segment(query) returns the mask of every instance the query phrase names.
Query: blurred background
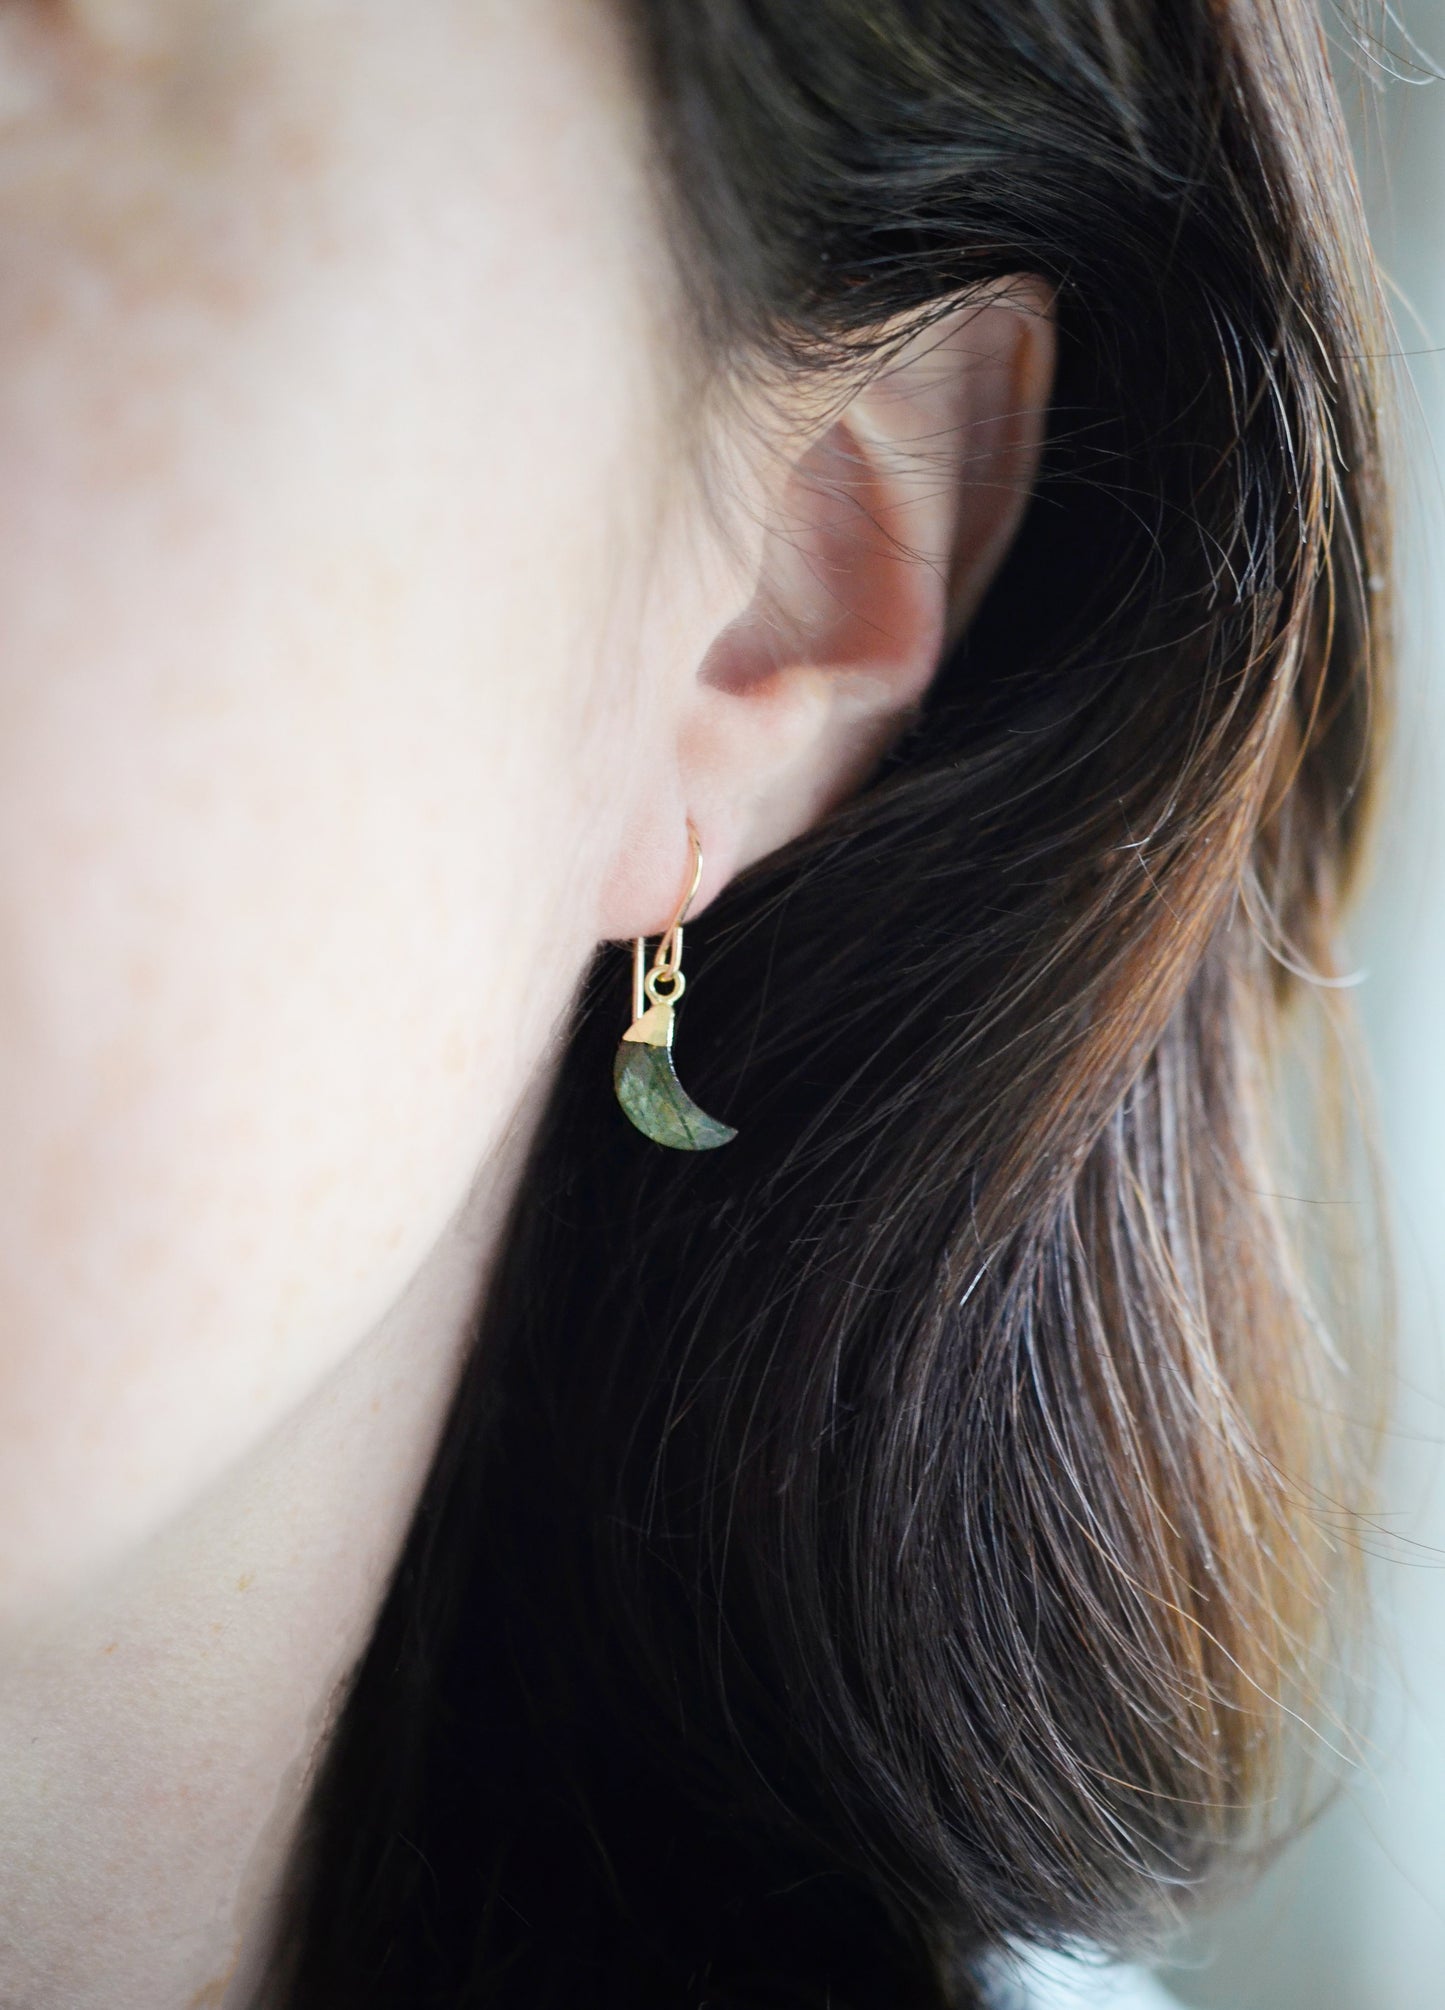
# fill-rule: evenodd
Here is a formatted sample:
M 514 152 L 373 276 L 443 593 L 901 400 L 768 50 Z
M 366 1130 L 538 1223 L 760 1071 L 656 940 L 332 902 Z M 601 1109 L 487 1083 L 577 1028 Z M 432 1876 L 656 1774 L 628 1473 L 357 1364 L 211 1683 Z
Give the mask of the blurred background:
M 1206 2010 L 1445 2010 L 1445 0 L 1362 0 L 1338 9 L 1323 0 L 1377 247 L 1391 288 L 1402 397 L 1406 488 L 1402 499 L 1401 684 L 1395 749 L 1370 894 L 1353 931 L 1354 962 L 1368 973 L 1359 993 L 1375 1078 L 1398 1280 L 1399 1387 L 1382 1476 L 1380 1554 L 1374 1567 L 1378 1638 L 1362 1759 L 1335 1806 L 1245 1904 L 1219 1914 L 1184 1945 L 1163 1978 L 1182 2003 Z

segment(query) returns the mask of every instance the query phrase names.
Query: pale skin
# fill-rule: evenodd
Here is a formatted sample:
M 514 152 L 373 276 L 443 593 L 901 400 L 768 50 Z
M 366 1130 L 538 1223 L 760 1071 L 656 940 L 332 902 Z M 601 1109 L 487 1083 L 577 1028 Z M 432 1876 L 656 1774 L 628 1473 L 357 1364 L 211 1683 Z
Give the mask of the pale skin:
M 1006 549 L 1033 478 L 1053 360 L 1048 294 L 1025 276 L 1004 303 L 957 311 L 877 377 L 718 401 L 707 445 L 726 470 L 727 522 L 704 500 L 675 414 L 698 406 L 637 81 L 602 0 L 94 0 L 16 4 L 0 15 L 0 1459 L 0 2002 L 9 2010 L 249 2010 L 308 1773 L 405 1534 L 580 979 L 598 946 L 664 927 L 688 878 L 690 818 L 706 853 L 692 939 L 721 886 L 854 790 L 925 693 L 945 637 L 967 620 Z

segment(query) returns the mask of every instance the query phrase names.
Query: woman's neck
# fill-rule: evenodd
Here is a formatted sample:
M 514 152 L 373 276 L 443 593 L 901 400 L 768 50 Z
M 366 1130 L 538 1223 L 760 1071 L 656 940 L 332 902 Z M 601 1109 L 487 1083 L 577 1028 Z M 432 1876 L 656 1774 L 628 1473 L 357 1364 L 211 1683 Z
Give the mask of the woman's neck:
M 519 1137 L 507 1155 L 511 1173 L 482 1180 L 401 1300 L 282 1428 L 162 1535 L 60 1614 L 0 1636 L 0 2003 L 25 2010 L 250 2010 L 274 1929 L 274 1909 L 312 1772 L 349 1671 L 363 1649 L 425 1477 L 465 1350 L 523 1142 Z

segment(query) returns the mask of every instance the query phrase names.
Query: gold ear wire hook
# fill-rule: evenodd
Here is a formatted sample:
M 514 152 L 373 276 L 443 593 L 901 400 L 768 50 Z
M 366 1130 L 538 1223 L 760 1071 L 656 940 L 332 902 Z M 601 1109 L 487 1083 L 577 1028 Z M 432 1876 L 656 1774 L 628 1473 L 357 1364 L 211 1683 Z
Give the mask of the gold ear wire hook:
M 646 938 L 633 938 L 633 1021 L 622 1035 L 614 1063 L 613 1084 L 621 1107 L 635 1128 L 660 1145 L 692 1152 L 712 1149 L 733 1140 L 737 1132 L 700 1109 L 682 1088 L 673 1065 L 672 1049 L 676 1007 L 686 986 L 681 966 L 684 921 L 699 888 L 704 866 L 699 835 L 689 818 L 687 827 L 694 854 L 691 881 L 659 944 L 650 969 L 646 965 Z
M 687 826 L 694 862 L 691 881 L 670 924 L 660 939 L 652 963 L 652 970 L 676 970 L 680 964 L 683 946 L 683 924 L 700 885 L 703 868 L 703 854 L 698 832 L 689 817 Z M 633 1020 L 641 1018 L 648 1005 L 646 950 L 646 937 L 634 938 L 633 981 Z
M 683 945 L 683 923 L 700 886 L 703 868 L 703 855 L 699 837 L 695 827 L 689 818 L 687 828 L 694 855 L 694 866 L 691 881 L 669 926 L 660 940 L 653 961 L 653 970 L 668 967 L 675 969 L 680 965 Z

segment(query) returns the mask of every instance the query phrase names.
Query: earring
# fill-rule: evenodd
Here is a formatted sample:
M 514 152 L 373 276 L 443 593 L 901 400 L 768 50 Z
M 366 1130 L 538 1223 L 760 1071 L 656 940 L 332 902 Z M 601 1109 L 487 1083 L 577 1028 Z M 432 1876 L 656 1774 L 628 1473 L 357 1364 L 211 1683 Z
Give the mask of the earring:
M 675 1009 L 686 985 L 681 966 L 684 921 L 702 876 L 702 849 L 690 819 L 687 826 L 694 859 L 691 883 L 669 927 L 661 937 L 650 968 L 646 968 L 646 938 L 636 938 L 633 947 L 633 1021 L 621 1038 L 614 1065 L 614 1085 L 620 1105 L 636 1129 L 657 1143 L 677 1150 L 700 1151 L 722 1146 L 737 1136 L 736 1130 L 705 1114 L 683 1091 L 672 1062 Z

